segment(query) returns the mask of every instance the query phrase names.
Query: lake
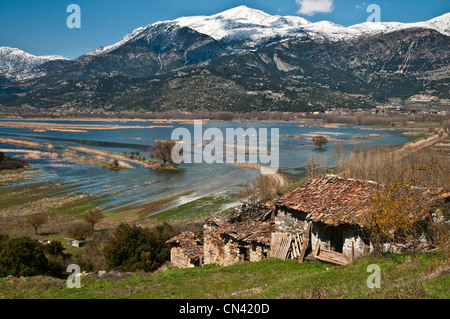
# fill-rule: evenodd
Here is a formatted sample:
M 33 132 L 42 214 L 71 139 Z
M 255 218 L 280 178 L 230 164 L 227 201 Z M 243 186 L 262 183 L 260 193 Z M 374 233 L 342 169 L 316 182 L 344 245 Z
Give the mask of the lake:
M 4 151 L 6 155 L 24 158 L 34 166 L 39 175 L 35 179 L 19 182 L 32 184 L 39 181 L 53 182 L 58 186 L 70 186 L 67 191 L 73 194 L 85 193 L 102 197 L 101 205 L 108 209 L 134 204 L 141 204 L 169 197 L 183 194 L 178 203 L 186 203 L 209 195 L 222 193 L 235 194 L 246 183 L 251 183 L 258 175 L 257 171 L 236 167 L 228 164 L 182 163 L 179 171 L 157 171 L 133 164 L 135 169 L 109 170 L 93 165 L 78 163 L 62 156 L 53 156 L 27 157 L 26 151 L 36 149 L 32 147 L 0 143 L 0 151 Z M 304 176 L 307 158 L 311 151 L 327 158 L 327 167 L 332 167 L 334 163 L 334 150 L 337 142 L 341 143 L 349 150 L 354 145 L 361 143 L 369 145 L 399 145 L 407 142 L 399 130 L 378 129 L 371 127 L 328 125 L 318 123 L 256 122 L 228 122 L 210 121 L 203 124 L 203 130 L 210 128 L 218 128 L 225 134 L 226 128 L 256 128 L 279 128 L 279 171 L 285 174 L 292 180 L 298 180 Z M 148 148 L 159 140 L 169 140 L 174 129 L 182 127 L 193 133 L 194 127 L 193 122 L 183 121 L 86 121 L 9 121 L 10 122 L 40 123 L 45 125 L 64 124 L 83 127 L 83 133 L 79 132 L 44 131 L 32 132 L 29 127 L 0 127 L 0 137 L 51 143 L 55 149 L 62 144 L 87 147 L 121 154 L 125 152 L 139 152 L 148 158 Z M 324 135 L 331 141 L 320 152 L 311 141 L 311 136 Z M 89 129 L 90 125 L 96 129 Z

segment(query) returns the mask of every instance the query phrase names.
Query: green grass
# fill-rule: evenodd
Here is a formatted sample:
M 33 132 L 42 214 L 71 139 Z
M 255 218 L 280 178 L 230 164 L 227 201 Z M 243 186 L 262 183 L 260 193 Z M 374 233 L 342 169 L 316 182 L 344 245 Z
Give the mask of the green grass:
M 65 280 L 41 276 L 28 278 L 0 278 L 0 298 L 80 298 L 84 299 L 103 298 L 148 298 L 155 299 L 240 298 L 263 299 L 332 298 L 383 298 L 439 298 L 446 299 L 450 298 L 450 278 L 448 270 L 445 274 L 436 265 L 436 260 L 442 260 L 442 254 L 437 251 L 417 254 L 392 255 L 362 259 L 345 266 L 339 266 L 318 262 L 305 262 L 301 265 L 295 260 L 266 259 L 259 262 L 238 264 L 226 268 L 212 265 L 187 269 L 170 269 L 153 273 L 135 273 L 122 280 L 98 279 L 87 276 L 81 278 L 82 287 L 78 289 L 68 289 Z M 368 289 L 366 282 L 369 275 L 366 268 L 373 263 L 381 267 L 381 289 Z
M 166 220 L 174 221 L 175 218 L 178 222 L 182 219 L 192 220 L 199 217 L 206 216 L 210 214 L 214 214 L 220 212 L 223 206 L 229 204 L 233 203 L 237 200 L 234 195 L 226 193 L 222 194 L 218 194 L 206 196 L 203 197 L 185 204 L 180 205 L 176 207 L 170 208 L 150 217 L 161 221 Z
M 411 141 L 416 141 L 427 138 L 431 135 L 428 133 L 419 133 L 417 134 L 405 134 L 404 136 L 410 140 Z

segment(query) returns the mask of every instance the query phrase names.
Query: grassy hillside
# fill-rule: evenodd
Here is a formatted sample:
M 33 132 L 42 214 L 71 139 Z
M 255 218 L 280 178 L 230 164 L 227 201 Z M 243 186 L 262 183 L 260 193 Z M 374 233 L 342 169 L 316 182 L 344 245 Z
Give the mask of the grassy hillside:
M 58 298 L 66 299 L 79 298 L 83 299 L 102 298 L 161 298 L 165 299 L 230 298 L 299 299 L 306 298 L 403 298 L 439 298 L 446 299 L 450 298 L 450 281 L 448 261 L 440 251 L 423 253 L 372 257 L 357 261 L 345 266 L 339 266 L 318 262 L 307 262 L 300 264 L 295 260 L 268 259 L 253 263 L 244 263 L 225 268 L 211 265 L 189 269 L 170 269 L 153 273 L 142 273 L 126 274 L 108 279 L 100 279 L 89 276 L 82 276 L 80 289 L 67 289 L 65 280 L 42 276 L 26 278 L 0 278 L 0 298 Z M 367 267 L 373 263 L 381 267 L 381 289 L 369 289 L 366 283 L 368 276 Z

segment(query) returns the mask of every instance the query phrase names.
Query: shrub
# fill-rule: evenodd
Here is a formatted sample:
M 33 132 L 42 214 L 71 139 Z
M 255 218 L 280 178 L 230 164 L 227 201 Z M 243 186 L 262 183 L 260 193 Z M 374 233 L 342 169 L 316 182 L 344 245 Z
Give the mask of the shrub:
M 123 271 L 134 271 L 140 269 L 147 271 L 154 271 L 166 261 L 170 260 L 170 247 L 165 242 L 176 234 L 171 226 L 167 224 L 150 229 L 126 224 L 121 224 L 116 229 L 113 235 L 104 248 L 104 254 L 108 268 Z
M 172 158 L 172 151 L 175 146 L 177 143 L 176 141 L 170 140 L 163 141 L 159 140 L 161 141 L 157 141 L 156 145 L 152 146 L 148 149 L 150 158 L 153 159 L 155 158 L 163 161 L 164 164 L 168 163 L 173 166 L 177 166 L 177 165 Z
M 45 245 L 44 246 L 44 252 L 46 255 L 57 256 L 62 256 L 63 254 L 63 250 L 65 249 L 60 241 L 51 241 L 49 244 Z
M 87 271 L 98 271 L 107 269 L 107 263 L 103 251 L 111 236 L 109 233 L 97 233 L 92 240 L 88 243 L 80 261 L 80 267 Z
M 48 275 L 56 277 L 63 278 L 67 277 L 67 273 L 65 271 L 66 268 L 64 262 L 64 255 L 63 251 L 65 249 L 60 241 L 53 241 L 48 244 L 44 246 L 44 252 L 48 260 Z
M 1 250 L 1 246 L 7 244 L 7 242 L 8 242 L 10 238 L 9 239 L 9 235 L 0 233 L 0 248 Z
M 287 179 L 282 175 L 277 173 L 275 174 L 264 174 L 259 176 L 255 179 L 251 185 L 246 185 L 237 195 L 238 198 L 245 202 L 252 203 L 262 203 L 267 201 L 275 195 L 280 193 L 284 189 L 287 184 Z
M 22 159 L 17 158 L 13 158 L 9 156 L 4 155 L 4 153 L 0 151 L 0 170 L 15 169 L 17 169 L 22 168 L 28 165 L 28 162 Z
M 24 237 L 11 239 L 5 247 L 0 251 L 0 276 L 7 276 L 11 275 L 15 276 L 25 276 L 44 275 L 48 273 L 48 261 L 44 253 L 44 246 L 38 241 L 25 236 Z
M 88 224 L 79 222 L 75 222 L 77 223 L 73 223 L 67 228 L 66 232 L 66 235 L 71 238 L 77 240 L 84 240 L 92 233 L 92 229 L 91 228 Z
M 310 153 L 307 158 L 307 162 L 305 166 L 306 177 L 312 179 L 325 176 L 327 173 L 327 160 L 325 156 L 316 155 L 311 152 Z
M 443 121 L 442 125 L 443 129 L 447 132 L 450 132 L 450 120 L 446 120 L 444 121 Z

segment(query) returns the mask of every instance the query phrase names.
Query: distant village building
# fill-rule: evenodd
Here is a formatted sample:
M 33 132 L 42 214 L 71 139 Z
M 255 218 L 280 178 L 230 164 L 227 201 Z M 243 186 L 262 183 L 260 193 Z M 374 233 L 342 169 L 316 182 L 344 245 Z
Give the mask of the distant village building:
M 87 241 L 83 240 L 77 240 L 69 239 L 68 242 L 68 244 L 74 247 L 82 247 L 86 245 L 87 243 Z
M 410 97 L 409 100 L 411 102 L 429 102 L 434 101 L 438 99 L 438 97 L 430 95 L 422 94 L 418 94 Z

